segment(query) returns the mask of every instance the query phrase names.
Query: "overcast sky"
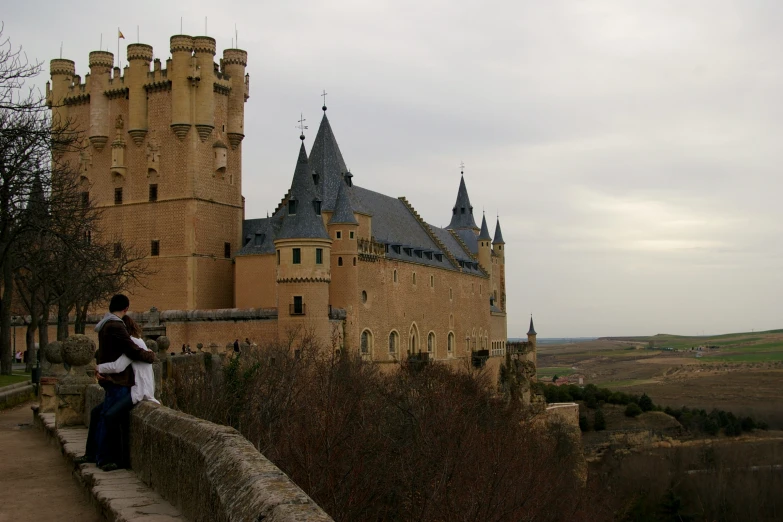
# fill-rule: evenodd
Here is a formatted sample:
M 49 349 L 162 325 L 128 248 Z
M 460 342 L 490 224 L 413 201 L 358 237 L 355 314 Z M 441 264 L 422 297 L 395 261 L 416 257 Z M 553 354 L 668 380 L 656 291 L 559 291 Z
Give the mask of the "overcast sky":
M 132 10 L 127 2 L 83 2 L 72 8 L 42 6 L 34 2 L 13 2 L 3 8 L 6 36 L 47 67 L 38 84 L 45 85 L 49 60 L 60 53 L 76 62 L 77 74 L 87 74 L 88 53 L 102 45 L 116 54 L 118 25 L 123 31 L 121 54 L 125 63 L 125 43 L 137 41 L 154 45 L 155 57 L 168 58 L 168 37 L 180 32 L 180 16 L 185 34 L 207 34 L 217 39 L 219 50 L 231 46 L 236 23 L 240 47 L 248 51 L 251 92 L 245 111 L 246 138 L 243 143 L 243 185 L 248 217 L 263 217 L 276 206 L 290 184 L 299 145 L 296 123 L 302 111 L 310 127 L 306 142 L 309 149 L 322 114 L 320 92 L 326 89 L 329 119 L 356 184 L 393 196 L 405 196 L 430 224 L 446 226 L 457 194 L 460 161 L 465 161 L 465 178 L 478 223 L 485 208 L 492 233 L 499 212 L 506 246 L 509 337 L 524 336 L 531 311 L 540 337 L 720 333 L 781 328 L 783 187 L 783 4 L 780 0 L 694 1 L 406 1 L 188 2 L 134 0 Z

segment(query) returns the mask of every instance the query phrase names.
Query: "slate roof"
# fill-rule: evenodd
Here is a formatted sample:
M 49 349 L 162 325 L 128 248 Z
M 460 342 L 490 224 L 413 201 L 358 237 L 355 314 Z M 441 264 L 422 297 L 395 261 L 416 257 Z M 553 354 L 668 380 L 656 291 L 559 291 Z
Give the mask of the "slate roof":
M 472 254 L 477 255 L 478 253 L 478 239 L 475 233 L 472 229 L 456 229 L 458 230 L 453 230 L 467 246 Z
M 334 212 L 330 218 L 329 224 L 337 223 L 344 224 L 358 224 L 354 214 L 354 210 L 351 198 L 352 187 L 349 187 L 347 183 L 344 180 L 339 186 L 337 199 Z
M 447 228 L 451 229 L 470 228 L 478 230 L 478 227 L 475 222 L 473 215 L 473 208 L 470 202 L 463 175 L 460 181 L 457 198 L 453 211 L 451 222 Z
M 533 319 L 531 314 L 531 316 L 529 330 L 527 333 L 527 335 L 537 335 L 533 323 Z
M 494 235 L 493 244 L 505 244 L 502 234 L 499 220 L 499 216 L 496 223 L 496 227 Z
M 491 240 L 491 236 L 489 235 L 485 213 L 482 217 L 482 221 L 481 230 L 479 235 L 477 239 L 482 241 L 486 240 L 487 241 Z
M 345 164 L 325 111 L 311 149 L 309 161 L 311 169 L 320 176 L 318 189 L 322 200 L 322 210 L 334 211 L 340 186 L 343 182 L 343 175 L 348 171 Z
M 301 143 L 300 150 L 290 191 L 289 204 L 283 208 L 284 213 L 281 226 L 276 235 L 276 239 L 301 238 L 315 238 L 330 239 L 324 226 L 322 216 L 316 213 L 313 203 L 318 197 L 313 178 L 313 173 L 309 165 L 304 143 Z M 289 214 L 290 200 L 296 200 L 296 214 Z
M 243 220 L 243 231 L 242 240 L 243 244 L 237 255 L 260 254 L 269 254 L 275 252 L 274 241 L 275 231 L 273 225 L 274 218 L 264 218 L 260 219 Z M 279 229 L 279 220 L 277 220 L 278 224 Z

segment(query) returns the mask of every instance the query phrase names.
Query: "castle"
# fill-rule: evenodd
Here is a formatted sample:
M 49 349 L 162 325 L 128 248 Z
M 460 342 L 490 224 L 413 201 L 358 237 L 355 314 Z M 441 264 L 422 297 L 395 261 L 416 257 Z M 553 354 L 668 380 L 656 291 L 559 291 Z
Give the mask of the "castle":
M 284 338 L 289 332 L 307 329 L 324 339 L 338 335 L 340 345 L 373 361 L 396 361 L 412 353 L 440 360 L 459 359 L 484 350 L 488 356 L 505 354 L 507 334 L 505 270 L 505 244 L 498 220 L 491 236 L 484 216 L 478 227 L 463 176 L 460 181 L 449 225 L 443 229 L 426 223 L 406 199 L 390 197 L 357 185 L 346 165 L 325 111 L 309 155 L 302 140 L 294 165 L 291 187 L 271 217 L 244 220 L 241 155 L 244 135 L 244 105 L 250 93 L 246 51 L 228 48 L 215 64 L 216 40 L 206 36 L 177 35 L 170 38 L 170 56 L 164 69 L 148 44 L 128 44 L 125 70 L 115 67 L 113 54 L 102 50 L 89 53 L 89 73 L 82 82 L 71 59 L 51 59 L 51 86 L 47 85 L 47 98 L 56 120 L 69 120 L 86 132 L 82 151 L 72 158 L 80 167 L 83 197 L 103 210 L 102 233 L 148 249 L 153 276 L 132 292 L 132 309 L 184 310 L 241 309 L 266 310 L 264 335 Z M 222 342 L 233 335 L 203 326 L 200 335 L 223 335 Z M 536 343 L 532 320 L 530 342 Z

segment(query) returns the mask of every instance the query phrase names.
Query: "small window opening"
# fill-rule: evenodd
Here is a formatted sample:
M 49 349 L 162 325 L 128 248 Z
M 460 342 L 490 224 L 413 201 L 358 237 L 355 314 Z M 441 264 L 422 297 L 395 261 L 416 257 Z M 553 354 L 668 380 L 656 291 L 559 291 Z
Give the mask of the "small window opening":
M 231 243 L 229 242 L 225 242 L 224 245 L 224 258 L 230 259 L 231 257 Z
M 434 277 L 432 274 L 430 277 L 430 286 L 434 288 Z
M 317 200 L 313 200 L 313 206 L 315 211 L 317 215 L 321 215 L 321 201 L 316 199 Z
M 362 295 L 361 293 L 362 298 L 362 302 L 365 303 L 367 302 L 367 293 L 366 291 L 362 291 Z
M 461 214 L 465 214 L 465 207 L 461 207 Z
M 279 248 L 277 251 L 277 265 L 280 265 L 280 260 L 281 254 Z
M 82 208 L 87 208 L 89 205 L 89 192 L 85 191 L 81 193 L 81 204 Z
M 160 252 L 160 244 L 159 240 L 152 240 L 151 243 L 151 256 L 159 256 Z
M 114 203 L 117 204 L 122 204 L 123 202 L 123 191 L 122 187 L 116 187 L 114 193 Z
M 150 184 L 149 187 L 149 202 L 153 202 L 157 201 L 158 197 L 158 185 L 156 184 Z
M 353 259 L 353 266 L 356 266 L 357 262 L 357 258 L 355 256 Z
M 321 265 L 319 264 L 323 264 L 323 249 L 321 248 L 316 248 L 316 264 Z
M 336 231 L 336 239 L 340 239 L 342 238 L 342 234 L 341 231 Z
M 288 203 L 288 214 L 291 215 L 295 215 L 297 210 L 297 201 L 294 199 L 290 199 Z
M 349 239 L 354 239 L 355 236 L 355 232 L 354 231 L 350 231 L 349 234 Z
M 122 251 L 122 244 L 118 242 L 114 244 L 114 257 L 117 258 L 121 257 Z
M 301 264 L 301 249 L 299 248 L 293 248 L 292 251 L 292 260 L 293 264 Z
M 416 274 L 417 273 L 413 272 L 412 277 L 412 284 L 415 285 L 416 285 Z
M 396 268 L 393 272 L 393 282 L 397 283 L 398 282 L 398 278 L 397 271 Z
M 343 261 L 342 257 L 338 257 L 338 266 L 343 266 Z

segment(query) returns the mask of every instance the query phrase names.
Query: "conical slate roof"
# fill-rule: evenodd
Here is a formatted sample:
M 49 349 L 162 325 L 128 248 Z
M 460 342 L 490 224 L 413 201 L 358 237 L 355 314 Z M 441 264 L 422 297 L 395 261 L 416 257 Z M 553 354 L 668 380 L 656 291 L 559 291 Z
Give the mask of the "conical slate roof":
M 330 219 L 329 223 L 332 224 L 338 223 L 343 224 L 358 224 L 354 214 L 354 210 L 350 196 L 350 187 L 344 182 L 339 185 L 338 194 L 334 211 Z
M 478 235 L 478 240 L 484 240 L 488 241 L 491 240 L 491 236 L 489 234 L 485 215 L 483 215 L 482 220 L 481 230 L 479 236 Z
M 472 214 L 473 207 L 470 202 L 463 176 L 461 179 L 456 202 L 453 210 L 453 214 L 448 229 L 458 229 L 467 228 L 478 229 Z
M 340 186 L 343 181 L 343 175 L 348 171 L 345 164 L 325 111 L 311 150 L 309 161 L 311 169 L 319 176 L 319 191 L 323 200 L 322 206 L 323 210 L 334 210 Z
M 47 212 L 47 204 L 42 182 L 40 176 L 36 175 L 33 180 L 33 183 L 31 188 L 27 205 L 27 210 L 31 219 L 45 219 Z
M 313 203 L 318 197 L 309 163 L 303 142 L 300 147 L 299 155 L 290 191 L 289 200 L 296 200 L 296 214 L 289 214 L 290 205 L 283 208 L 284 215 L 281 227 L 275 239 L 306 238 L 318 238 L 329 239 L 321 216 L 316 213 Z
M 527 335 L 537 335 L 533 323 L 533 319 L 531 314 L 531 316 L 529 330 L 527 333 Z
M 494 235 L 493 244 L 505 244 L 502 234 L 501 229 L 499 218 L 497 220 L 496 227 Z

